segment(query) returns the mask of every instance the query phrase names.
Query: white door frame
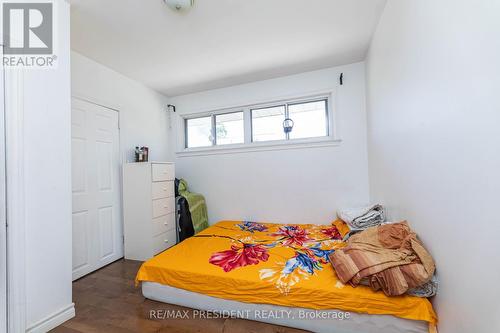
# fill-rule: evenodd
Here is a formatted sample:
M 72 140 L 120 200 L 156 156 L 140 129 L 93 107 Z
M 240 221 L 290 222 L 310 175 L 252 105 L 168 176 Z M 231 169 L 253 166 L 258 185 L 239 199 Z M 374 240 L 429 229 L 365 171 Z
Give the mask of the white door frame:
M 25 205 L 24 194 L 24 117 L 23 95 L 24 87 L 23 71 L 19 69 L 9 69 L 4 71 L 5 107 L 5 118 L 6 176 L 6 182 L 7 236 L 7 312 L 8 332 L 24 332 L 26 328 L 26 303 L 25 290 L 26 286 L 25 273 L 25 228 L 24 209 Z
M 7 244 L 6 246 L 7 238 L 6 199 L 6 180 L 5 165 L 6 161 L 5 156 L 5 122 L 4 102 L 5 98 L 4 89 L 4 75 L 3 64 L 0 64 L 0 194 L 0 259 L 0 333 L 7 333 Z M 3 54 L 3 47 L 0 43 L 0 59 Z

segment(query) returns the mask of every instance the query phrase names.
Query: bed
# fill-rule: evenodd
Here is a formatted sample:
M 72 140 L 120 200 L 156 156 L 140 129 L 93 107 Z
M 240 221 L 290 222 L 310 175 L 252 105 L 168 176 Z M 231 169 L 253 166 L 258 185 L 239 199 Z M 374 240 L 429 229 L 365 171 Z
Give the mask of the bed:
M 423 333 L 434 329 L 437 319 L 431 304 L 427 299 L 408 296 L 388 297 L 367 287 L 361 286 L 354 288 L 337 280 L 334 270 L 328 260 L 328 254 L 346 245 L 341 240 L 348 231 L 347 225 L 338 220 L 329 225 L 292 225 L 231 221 L 224 221 L 216 224 L 147 261 L 141 267 L 136 278 L 137 283 L 142 282 L 143 294 L 146 298 L 208 311 L 219 312 L 239 310 L 234 316 L 319 332 L 349 333 L 354 332 L 408 332 Z M 264 315 L 262 310 L 276 311 L 274 316 Z

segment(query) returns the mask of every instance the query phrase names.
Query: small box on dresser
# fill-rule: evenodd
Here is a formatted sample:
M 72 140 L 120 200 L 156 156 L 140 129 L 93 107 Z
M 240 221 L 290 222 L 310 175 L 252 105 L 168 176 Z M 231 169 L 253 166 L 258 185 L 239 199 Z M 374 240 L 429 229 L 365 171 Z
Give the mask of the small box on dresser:
M 175 215 L 175 194 L 174 190 L 175 168 L 173 163 L 165 162 L 142 162 L 138 163 L 126 163 L 123 167 L 123 201 L 124 223 L 124 246 L 125 258 L 128 259 L 144 261 L 172 246 L 175 245 L 177 237 Z

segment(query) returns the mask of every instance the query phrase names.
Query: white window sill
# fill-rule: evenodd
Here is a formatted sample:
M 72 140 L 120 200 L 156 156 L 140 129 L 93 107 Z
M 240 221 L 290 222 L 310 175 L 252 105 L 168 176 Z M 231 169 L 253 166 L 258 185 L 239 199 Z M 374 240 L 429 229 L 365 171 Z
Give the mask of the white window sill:
M 266 151 L 297 149 L 321 147 L 339 146 L 342 140 L 329 137 L 325 138 L 319 138 L 297 139 L 288 141 L 258 142 L 247 144 L 235 144 L 197 148 L 187 148 L 181 151 L 176 152 L 177 157 L 203 156 L 208 155 L 225 154 L 244 153 Z

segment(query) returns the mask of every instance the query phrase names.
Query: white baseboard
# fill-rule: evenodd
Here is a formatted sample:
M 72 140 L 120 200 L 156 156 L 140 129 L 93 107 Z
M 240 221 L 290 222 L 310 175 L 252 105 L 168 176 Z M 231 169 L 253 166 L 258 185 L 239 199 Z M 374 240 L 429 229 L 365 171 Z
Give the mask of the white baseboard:
M 66 321 L 74 317 L 75 313 L 74 303 L 71 304 L 64 308 L 50 315 L 36 323 L 30 326 L 26 331 L 28 333 L 45 333 L 58 326 L 62 324 Z

